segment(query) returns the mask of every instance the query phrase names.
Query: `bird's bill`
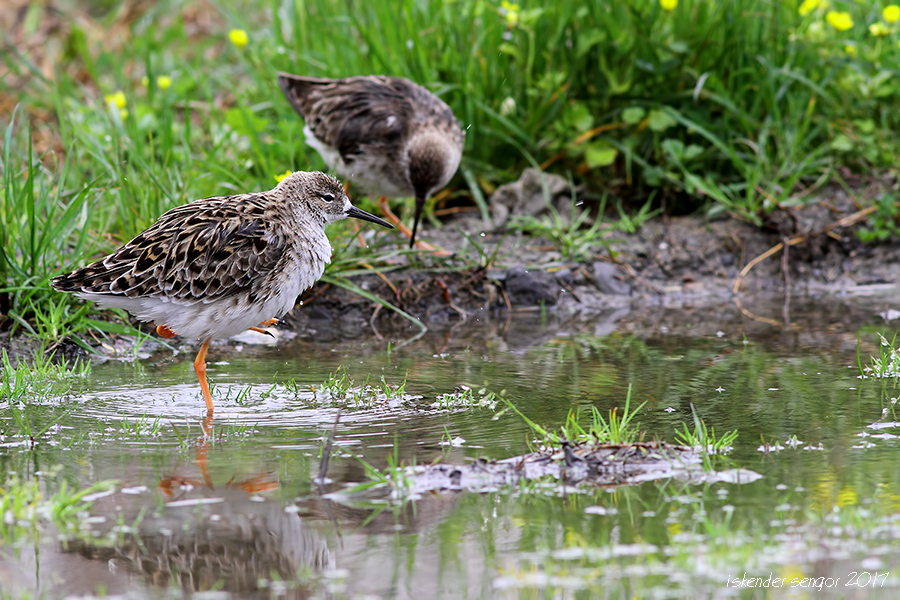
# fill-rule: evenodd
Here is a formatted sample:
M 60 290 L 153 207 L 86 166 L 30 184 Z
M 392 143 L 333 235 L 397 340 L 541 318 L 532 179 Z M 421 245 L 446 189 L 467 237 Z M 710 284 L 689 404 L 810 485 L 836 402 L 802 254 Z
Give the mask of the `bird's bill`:
M 347 213 L 347 217 L 356 218 L 378 224 L 390 229 L 395 228 L 390 223 L 378 217 L 360 209 L 352 205 Z

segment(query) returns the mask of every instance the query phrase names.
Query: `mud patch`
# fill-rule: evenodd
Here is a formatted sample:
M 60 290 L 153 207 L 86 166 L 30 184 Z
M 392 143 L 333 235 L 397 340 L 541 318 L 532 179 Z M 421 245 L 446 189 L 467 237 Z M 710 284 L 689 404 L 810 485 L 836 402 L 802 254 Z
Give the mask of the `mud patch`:
M 641 442 L 628 444 L 577 444 L 565 443 L 561 446 L 501 460 L 481 460 L 465 465 L 434 464 L 407 468 L 406 492 L 414 499 L 429 491 L 462 491 L 485 493 L 518 486 L 527 481 L 542 481 L 567 485 L 604 486 L 631 485 L 662 479 L 673 479 L 694 484 L 723 482 L 736 483 L 748 483 L 758 480 L 762 475 L 746 469 L 735 469 L 718 472 L 704 469 L 702 455 L 693 448 L 661 442 Z
M 354 278 L 352 283 L 406 312 L 429 328 L 457 328 L 462 322 L 507 319 L 510 313 L 551 313 L 561 319 L 595 317 L 626 307 L 630 312 L 645 312 L 655 321 L 656 307 L 724 307 L 737 298 L 738 308 L 725 309 L 729 314 L 741 310 L 741 299 L 746 306 L 786 296 L 787 307 L 776 312 L 775 320 L 789 326 L 791 319 L 777 313 L 790 313 L 790 296 L 806 303 L 812 298 L 895 293 L 900 277 L 900 243 L 863 244 L 854 231 L 865 222 L 865 212 L 844 192 L 837 189 L 829 199 L 805 207 L 777 210 L 762 228 L 734 219 L 712 221 L 693 216 L 654 219 L 633 235 L 609 231 L 597 243 L 593 258 L 583 263 L 566 262 L 548 241 L 494 229 L 492 224 L 470 217 L 457 218 L 438 230 L 425 230 L 422 237 L 456 253 L 449 261 L 423 253 L 391 272 Z M 321 283 L 308 293 L 303 307 L 292 312 L 289 325 L 302 334 L 313 332 L 320 339 L 362 335 L 410 325 L 404 318 L 348 289 Z M 496 258 L 484 265 L 486 255 Z

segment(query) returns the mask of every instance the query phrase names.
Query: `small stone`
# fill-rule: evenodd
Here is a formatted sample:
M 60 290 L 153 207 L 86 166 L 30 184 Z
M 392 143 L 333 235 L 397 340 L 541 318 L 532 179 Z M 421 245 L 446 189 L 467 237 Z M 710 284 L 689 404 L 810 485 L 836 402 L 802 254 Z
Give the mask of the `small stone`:
M 631 294 L 631 288 L 629 284 L 616 278 L 617 270 L 615 266 L 606 262 L 598 261 L 593 264 L 593 276 L 596 287 L 603 293 L 613 295 L 624 295 L 626 296 Z
M 521 266 L 516 266 L 509 269 L 506 275 L 504 283 L 511 304 L 520 306 L 525 305 L 532 306 L 544 304 L 549 305 L 555 305 L 561 290 L 561 287 L 555 275 L 539 270 L 527 270 Z

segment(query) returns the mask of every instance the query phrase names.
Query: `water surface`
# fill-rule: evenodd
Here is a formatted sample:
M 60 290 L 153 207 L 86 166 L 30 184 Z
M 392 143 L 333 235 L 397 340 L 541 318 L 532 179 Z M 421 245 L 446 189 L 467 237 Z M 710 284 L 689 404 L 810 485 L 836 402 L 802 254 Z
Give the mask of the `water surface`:
M 753 307 L 773 318 L 763 321 L 729 306 L 719 309 L 659 308 L 563 323 L 552 315 L 521 314 L 489 323 L 473 322 L 411 340 L 414 330 L 322 344 L 300 336 L 271 345 L 232 342 L 211 349 L 209 361 L 217 413 L 208 425 L 192 368 L 193 353 L 147 344 L 126 358 L 97 362 L 71 392 L 28 408 L 35 424 L 60 421 L 33 444 L 16 431 L 8 404 L 0 412 L 5 433 L 0 458 L 5 474 L 38 475 L 48 494 L 112 479 L 118 483 L 82 517 L 93 533 L 65 542 L 45 528 L 36 536 L 0 543 L 0 589 L 8 597 L 84 597 L 96 594 L 159 597 L 204 592 L 200 597 L 378 598 L 599 597 L 896 597 L 900 559 L 900 431 L 894 403 L 900 391 L 892 381 L 858 378 L 857 339 L 864 359 L 877 352 L 875 331 L 893 331 L 876 315 L 890 299 L 819 300 L 792 305 L 792 325 L 785 326 L 777 304 Z M 535 434 L 521 417 L 488 399 L 499 394 L 540 426 L 558 428 L 572 409 L 624 407 L 628 386 L 645 438 L 675 441 L 675 433 L 697 416 L 718 432 L 736 429 L 740 436 L 723 468 L 741 466 L 764 475 L 755 483 L 694 485 L 675 480 L 606 488 L 573 488 L 551 480 L 483 494 L 435 493 L 409 501 L 391 500 L 388 488 L 349 491 L 353 484 L 369 481 L 365 468 L 510 457 L 526 453 Z M 338 401 L 322 381 L 347 377 L 354 391 L 371 384 L 362 402 Z M 325 439 L 334 437 L 325 483 L 316 483 Z M 777 589 L 748 589 L 754 578 L 783 581 Z M 405 390 L 387 399 L 374 389 L 385 384 Z

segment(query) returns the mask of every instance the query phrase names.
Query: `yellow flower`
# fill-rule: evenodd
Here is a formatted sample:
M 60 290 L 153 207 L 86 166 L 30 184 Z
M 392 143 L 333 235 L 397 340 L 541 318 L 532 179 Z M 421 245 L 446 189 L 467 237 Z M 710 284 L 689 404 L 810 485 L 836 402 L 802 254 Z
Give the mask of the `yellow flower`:
M 667 11 L 673 11 L 677 6 L 679 0 L 659 0 L 659 3 L 662 8 Z
M 801 16 L 806 16 L 820 6 L 822 0 L 804 0 L 800 6 L 798 11 Z
M 292 170 L 288 170 L 281 174 L 276 174 L 274 177 L 277 182 L 280 182 L 292 174 Z
M 857 46 L 848 44 L 844 46 L 844 52 L 849 56 L 854 58 L 858 56 L 858 50 Z
M 128 110 L 123 108 L 119 110 L 120 117 L 123 121 L 127 119 L 129 115 L 129 111 Z
M 886 21 L 890 23 L 894 23 L 900 20 L 900 6 L 896 5 L 888 5 L 883 11 L 883 17 Z
M 507 26 L 511 28 L 516 26 L 519 21 L 519 16 L 520 8 L 518 3 L 510 2 L 507 0 L 501 0 L 501 8 L 500 12 L 505 16 Z
M 241 49 L 248 44 L 249 40 L 247 33 L 241 29 L 232 29 L 229 33 L 229 39 L 237 48 Z
M 172 77 L 165 75 L 161 75 L 157 77 L 157 87 L 161 90 L 166 90 L 171 87 L 172 83 Z
M 826 15 L 827 22 L 835 29 L 839 31 L 845 31 L 853 27 L 853 21 L 851 16 L 848 12 L 834 11 L 829 11 Z
M 105 95 L 105 102 L 108 104 L 112 104 L 116 107 L 120 109 L 125 108 L 127 104 L 127 100 L 125 94 L 120 90 L 112 94 Z
M 890 32 L 889 28 L 881 22 L 877 22 L 869 25 L 869 29 L 870 33 L 874 36 L 887 36 Z
M 149 79 L 146 75 L 141 78 L 141 82 L 142 86 L 147 87 L 149 86 Z

